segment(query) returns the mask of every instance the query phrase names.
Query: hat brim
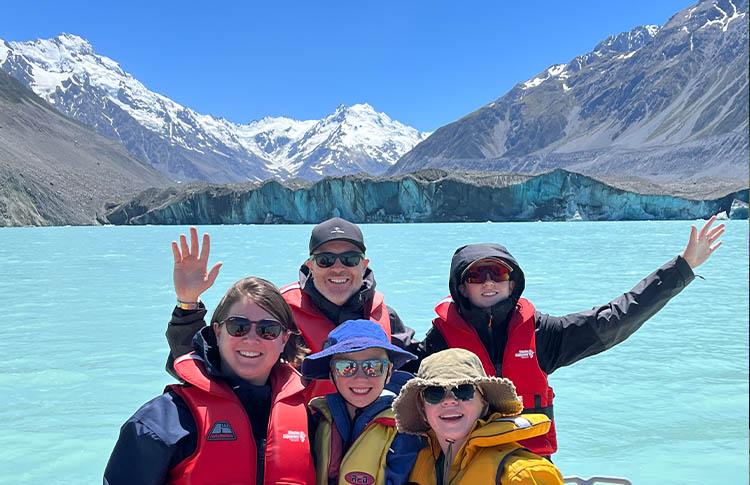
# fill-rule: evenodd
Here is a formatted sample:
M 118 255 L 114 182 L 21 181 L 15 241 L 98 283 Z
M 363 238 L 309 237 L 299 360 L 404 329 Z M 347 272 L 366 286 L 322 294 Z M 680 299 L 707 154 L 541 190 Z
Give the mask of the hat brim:
M 302 363 L 301 371 L 305 379 L 326 379 L 330 378 L 330 361 L 334 355 L 339 354 L 356 352 L 372 348 L 380 348 L 386 351 L 394 369 L 398 369 L 406 363 L 417 358 L 417 356 L 394 345 L 370 338 L 346 339 L 319 352 L 306 356 Z
M 420 397 L 420 393 L 423 388 L 430 386 L 452 387 L 462 384 L 474 384 L 480 388 L 488 404 L 490 413 L 499 413 L 504 416 L 512 416 L 522 413 L 523 405 L 516 393 L 514 384 L 508 379 L 493 377 L 479 377 L 456 380 L 448 380 L 434 379 L 428 380 L 415 377 L 402 388 L 400 393 L 393 403 L 393 407 L 398 432 L 412 434 L 425 434 L 430 428 L 424 417 L 420 408 L 424 405 Z

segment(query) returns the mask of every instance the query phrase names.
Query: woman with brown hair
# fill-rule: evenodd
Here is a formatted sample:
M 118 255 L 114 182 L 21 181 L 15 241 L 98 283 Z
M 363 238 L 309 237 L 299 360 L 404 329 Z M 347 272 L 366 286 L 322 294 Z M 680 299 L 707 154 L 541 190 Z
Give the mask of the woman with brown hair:
M 294 368 L 304 355 L 305 350 L 289 307 L 273 284 L 260 278 L 250 277 L 239 281 L 228 290 L 215 310 L 210 325 L 198 332 L 193 340 L 194 352 L 175 360 L 174 369 L 186 384 L 168 386 L 163 394 L 143 406 L 123 426 L 105 472 L 104 482 L 109 484 L 130 483 L 238 483 L 293 484 L 314 483 L 315 475 L 308 436 L 306 405 L 299 373 Z

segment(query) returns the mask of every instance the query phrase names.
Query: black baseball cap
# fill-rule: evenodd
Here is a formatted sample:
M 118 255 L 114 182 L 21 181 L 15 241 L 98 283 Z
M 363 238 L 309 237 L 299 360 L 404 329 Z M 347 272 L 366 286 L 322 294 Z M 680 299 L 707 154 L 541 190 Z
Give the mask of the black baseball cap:
M 362 233 L 357 225 L 341 218 L 335 217 L 322 222 L 315 226 L 312 231 L 309 244 L 310 255 L 316 249 L 323 244 L 332 241 L 341 240 L 349 242 L 357 246 L 364 254 L 366 250 Z

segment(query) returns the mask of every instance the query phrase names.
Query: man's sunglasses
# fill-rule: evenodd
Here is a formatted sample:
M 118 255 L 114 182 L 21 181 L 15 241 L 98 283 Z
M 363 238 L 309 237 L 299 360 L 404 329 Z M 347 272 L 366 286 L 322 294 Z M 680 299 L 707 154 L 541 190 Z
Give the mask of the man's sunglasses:
M 389 359 L 370 359 L 359 361 L 348 359 L 337 359 L 331 361 L 331 369 L 334 374 L 340 377 L 347 378 L 355 376 L 360 368 L 366 377 L 379 377 L 386 373 L 390 363 Z
M 354 251 L 349 251 L 341 254 L 325 252 L 311 255 L 311 257 L 320 268 L 327 268 L 333 266 L 338 258 L 343 265 L 347 267 L 355 267 L 361 262 L 364 256 L 362 253 Z
M 246 335 L 250 332 L 253 325 L 255 325 L 255 332 L 261 338 L 267 340 L 276 340 L 286 328 L 280 322 L 271 319 L 251 320 L 245 317 L 239 316 L 231 316 L 220 322 L 219 325 L 224 325 L 231 336 L 236 337 L 242 337 Z
M 485 265 L 469 269 L 464 276 L 464 282 L 472 284 L 481 284 L 485 282 L 488 276 L 493 281 L 499 283 L 510 280 L 510 269 L 498 264 L 492 264 L 490 265 Z
M 443 401 L 448 393 L 452 393 L 456 400 L 463 401 L 471 401 L 474 397 L 476 387 L 472 384 L 461 384 L 450 389 L 440 386 L 429 386 L 422 389 L 421 394 L 424 401 L 429 404 L 434 405 Z

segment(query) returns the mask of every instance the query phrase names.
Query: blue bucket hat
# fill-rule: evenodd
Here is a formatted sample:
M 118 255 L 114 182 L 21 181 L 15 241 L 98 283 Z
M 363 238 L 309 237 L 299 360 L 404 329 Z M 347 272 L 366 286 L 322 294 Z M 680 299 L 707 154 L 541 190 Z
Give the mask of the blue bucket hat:
M 382 348 L 386 351 L 394 369 L 398 369 L 407 362 L 418 358 L 413 354 L 403 350 L 389 342 L 384 330 L 376 323 L 370 320 L 348 320 L 335 328 L 330 332 L 323 346 L 323 350 L 305 357 L 302 363 L 302 374 L 305 379 L 328 379 L 330 375 L 330 362 L 333 355 L 338 354 L 355 352 L 371 348 Z

